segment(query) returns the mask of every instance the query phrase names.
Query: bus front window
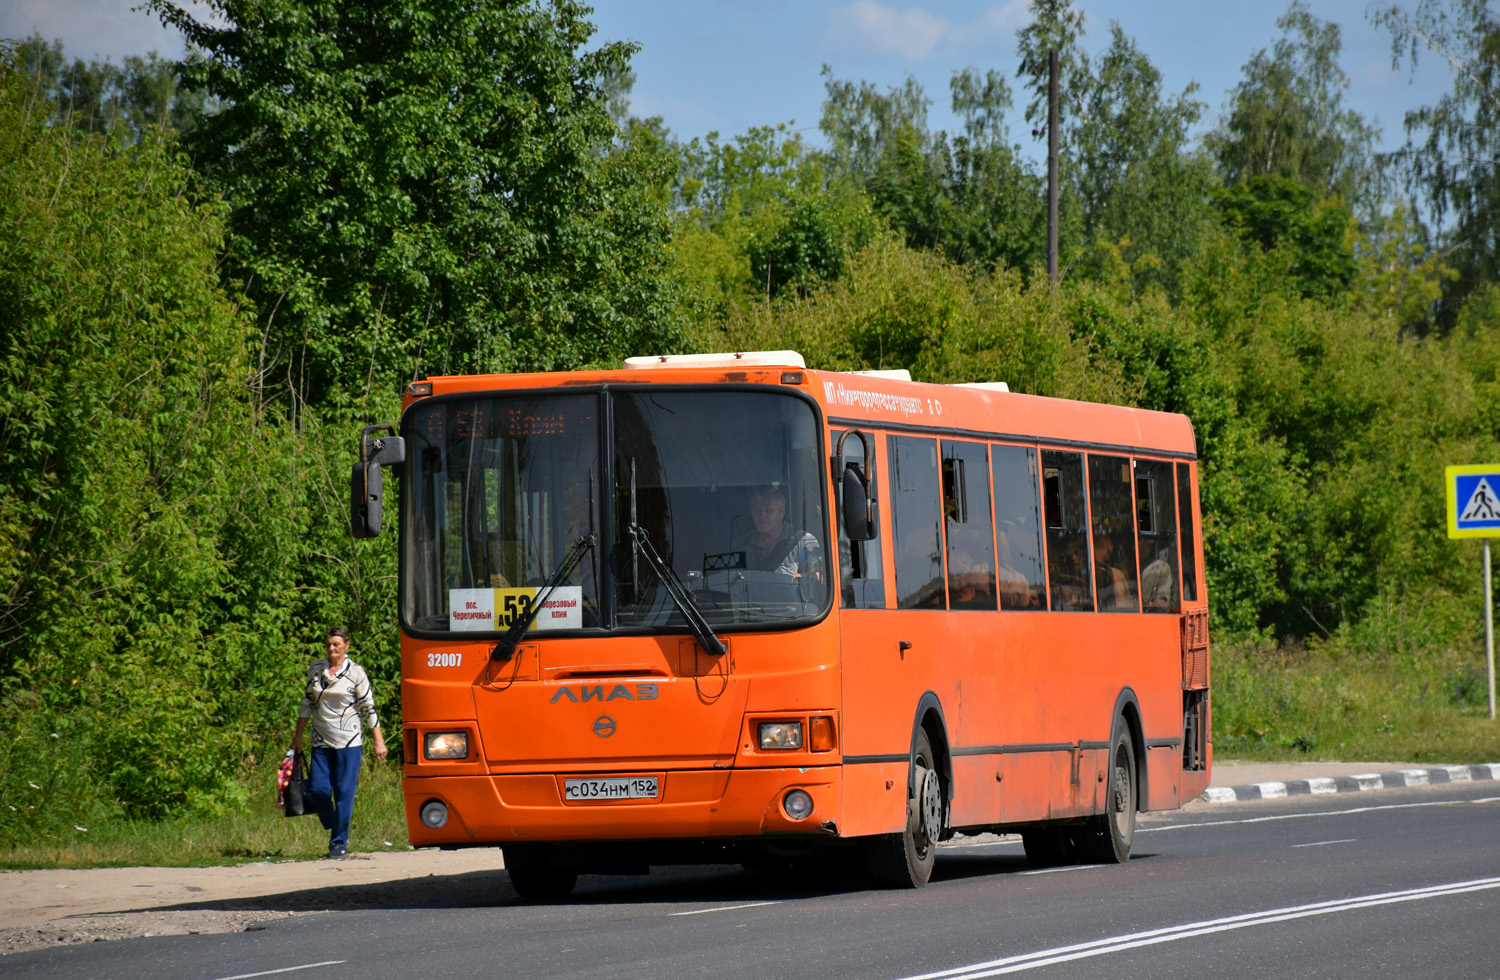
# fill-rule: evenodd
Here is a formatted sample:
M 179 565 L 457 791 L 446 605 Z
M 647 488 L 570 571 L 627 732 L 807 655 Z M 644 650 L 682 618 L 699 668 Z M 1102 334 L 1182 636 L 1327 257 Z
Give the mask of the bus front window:
M 530 613 L 539 588 L 583 535 L 597 534 L 599 452 L 596 395 L 522 395 L 436 401 L 413 409 L 404 424 L 409 448 L 404 494 L 404 619 L 409 626 L 422 631 L 503 631 L 518 616 Z M 580 629 L 599 626 L 595 558 L 590 552 L 538 612 L 532 628 L 539 631 Z
M 708 623 L 714 627 L 780 623 L 818 616 L 829 604 L 829 578 L 825 542 L 827 532 L 816 420 L 810 404 L 777 391 L 651 391 L 613 394 L 614 577 L 618 626 L 681 629 L 685 620 L 652 567 L 634 548 L 629 530 L 632 524 L 647 536 L 684 586 Z

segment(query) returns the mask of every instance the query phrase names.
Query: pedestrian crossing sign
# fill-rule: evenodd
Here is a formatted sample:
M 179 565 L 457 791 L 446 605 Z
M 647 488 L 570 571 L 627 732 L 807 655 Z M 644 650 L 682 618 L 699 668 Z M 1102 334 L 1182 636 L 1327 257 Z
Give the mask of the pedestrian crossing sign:
M 1448 538 L 1500 537 L 1500 465 L 1466 465 L 1445 467 Z

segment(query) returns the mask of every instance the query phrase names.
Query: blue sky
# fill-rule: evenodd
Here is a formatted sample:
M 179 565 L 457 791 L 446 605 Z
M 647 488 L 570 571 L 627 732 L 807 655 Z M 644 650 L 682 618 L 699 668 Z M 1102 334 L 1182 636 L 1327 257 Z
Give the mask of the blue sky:
M 930 122 L 935 129 L 954 126 L 947 109 L 948 78 L 965 65 L 1003 71 L 1015 87 L 1015 31 L 1027 22 L 1027 0 L 632 0 L 596 0 L 594 19 L 601 39 L 639 42 L 632 110 L 641 116 L 661 115 L 673 133 L 685 139 L 715 130 L 728 137 L 757 124 L 792 123 L 815 142 L 822 94 L 821 65 L 828 63 L 839 78 L 866 79 L 885 88 L 914 75 L 934 101 Z M 1285 4 L 1252 0 L 1229 3 L 1200 0 L 1074 0 L 1086 12 L 1086 47 L 1096 51 L 1107 45 L 1109 21 L 1117 20 L 1162 71 L 1167 91 L 1176 92 L 1197 81 L 1207 126 L 1216 118 L 1251 54 L 1274 43 Z M 1309 0 L 1313 14 L 1341 25 L 1344 45 L 1342 65 L 1351 82 L 1346 103 L 1380 126 L 1384 149 L 1401 144 L 1403 112 L 1433 101 L 1451 87 L 1451 69 L 1436 55 L 1424 57 L 1416 75 L 1391 70 L 1388 37 L 1367 22 L 1367 0 Z M 63 40 L 69 55 L 113 58 L 152 50 L 177 55 L 182 40 L 160 27 L 149 14 L 130 10 L 140 0 L 0 0 L 0 37 L 27 37 L 34 29 Z M 1033 144 L 1018 109 L 1011 120 L 1011 138 L 1031 150 Z

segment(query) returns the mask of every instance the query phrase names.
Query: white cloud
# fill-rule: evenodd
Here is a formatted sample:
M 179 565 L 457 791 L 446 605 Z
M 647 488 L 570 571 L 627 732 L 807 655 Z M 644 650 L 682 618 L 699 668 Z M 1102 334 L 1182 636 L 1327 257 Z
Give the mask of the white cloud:
M 1023 26 L 1028 15 L 1027 0 L 1011 0 L 1003 6 L 988 9 L 971 24 L 958 25 L 918 7 L 900 9 L 872 0 L 857 0 L 830 12 L 825 40 L 833 47 L 852 52 L 893 56 L 908 61 L 923 61 L 938 53 L 960 53 L 983 49 L 995 43 L 1010 45 L 1016 30 Z
M 854 4 L 832 11 L 829 16 L 829 33 L 856 47 L 884 54 L 892 54 L 910 60 L 924 60 L 952 29 L 951 24 L 916 7 L 900 11 L 871 0 L 856 0 Z

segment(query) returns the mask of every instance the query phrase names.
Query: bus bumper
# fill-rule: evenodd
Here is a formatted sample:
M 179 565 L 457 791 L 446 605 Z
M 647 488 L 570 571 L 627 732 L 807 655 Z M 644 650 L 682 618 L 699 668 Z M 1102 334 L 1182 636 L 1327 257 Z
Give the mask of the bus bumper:
M 658 800 L 564 801 L 564 774 L 474 775 L 406 778 L 403 785 L 410 843 L 414 846 L 491 845 L 526 842 L 747 837 L 771 835 L 837 835 L 840 785 L 838 767 L 658 771 L 660 787 Z M 801 790 L 813 799 L 811 811 L 800 820 L 790 817 L 784 801 L 793 790 Z M 447 808 L 446 824 L 430 829 L 422 820 L 422 809 L 435 800 Z

